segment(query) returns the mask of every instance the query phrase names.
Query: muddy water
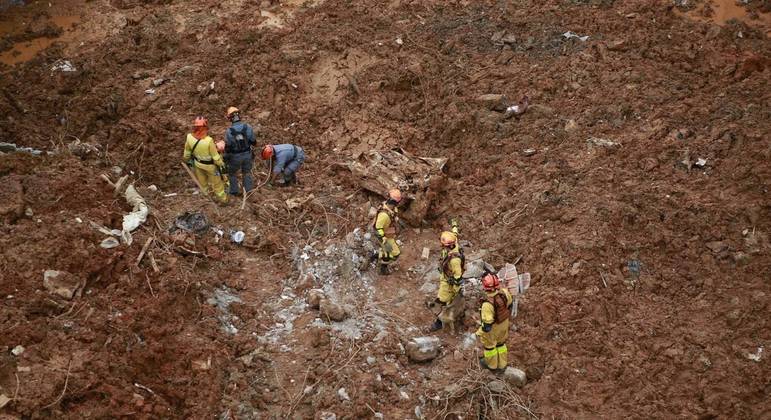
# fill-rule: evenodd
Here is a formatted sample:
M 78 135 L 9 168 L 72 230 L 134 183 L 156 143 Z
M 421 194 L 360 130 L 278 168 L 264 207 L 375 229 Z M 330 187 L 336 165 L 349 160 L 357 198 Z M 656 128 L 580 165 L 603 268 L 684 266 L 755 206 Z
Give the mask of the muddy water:
M 719 25 L 724 25 L 728 22 L 734 19 L 745 23 L 751 26 L 759 27 L 765 29 L 767 33 L 771 30 L 771 13 L 758 13 L 757 19 L 751 16 L 746 7 L 735 0 L 709 0 L 708 2 L 712 11 L 709 16 L 703 16 L 701 7 L 685 14 L 685 16 L 693 20 L 713 22 Z
M 48 24 L 60 27 L 62 31 L 61 35 L 57 37 L 40 37 L 15 43 L 11 49 L 0 52 L 0 62 L 9 65 L 13 65 L 31 60 L 40 52 L 55 42 L 71 40 L 74 27 L 80 22 L 81 18 L 77 15 L 54 15 L 45 20 Z M 4 38 L 24 33 L 27 29 L 28 24 L 26 22 L 0 21 L 0 37 Z

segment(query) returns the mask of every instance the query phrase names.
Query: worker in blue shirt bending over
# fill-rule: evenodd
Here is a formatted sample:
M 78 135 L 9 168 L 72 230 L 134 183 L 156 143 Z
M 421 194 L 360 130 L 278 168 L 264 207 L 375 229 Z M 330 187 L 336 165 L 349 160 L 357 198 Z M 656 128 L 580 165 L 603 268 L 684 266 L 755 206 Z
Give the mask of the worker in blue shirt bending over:
M 268 144 L 263 147 L 261 154 L 262 160 L 271 160 L 271 173 L 269 181 L 269 185 L 288 186 L 297 183 L 296 171 L 302 166 L 305 159 L 305 155 L 304 151 L 301 147 L 290 144 L 284 144 L 272 145 Z M 284 179 L 277 180 L 281 174 Z

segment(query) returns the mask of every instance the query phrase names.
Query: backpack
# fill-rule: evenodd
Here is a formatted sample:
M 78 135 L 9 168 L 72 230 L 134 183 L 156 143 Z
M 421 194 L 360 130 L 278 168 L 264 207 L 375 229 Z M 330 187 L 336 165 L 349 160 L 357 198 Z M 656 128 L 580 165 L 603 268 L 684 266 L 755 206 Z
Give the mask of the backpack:
M 458 251 L 452 251 L 448 252 L 446 256 L 442 259 L 441 266 L 442 271 L 446 276 L 450 277 L 449 268 L 449 264 L 452 258 L 459 257 L 461 261 L 461 269 L 464 273 L 466 270 L 466 265 L 465 256 L 462 248 L 458 247 Z
M 481 302 L 487 302 L 493 305 L 494 311 L 494 323 L 497 324 L 509 319 L 511 314 L 507 304 L 507 299 L 505 294 L 501 292 L 492 297 L 493 298 L 487 297 L 483 298 Z
M 226 152 L 236 154 L 246 152 L 250 150 L 250 146 L 249 141 L 246 134 L 247 132 L 247 124 L 242 124 L 240 131 L 236 131 L 235 127 L 230 127 L 229 131 L 230 135 L 230 139 L 226 145 Z

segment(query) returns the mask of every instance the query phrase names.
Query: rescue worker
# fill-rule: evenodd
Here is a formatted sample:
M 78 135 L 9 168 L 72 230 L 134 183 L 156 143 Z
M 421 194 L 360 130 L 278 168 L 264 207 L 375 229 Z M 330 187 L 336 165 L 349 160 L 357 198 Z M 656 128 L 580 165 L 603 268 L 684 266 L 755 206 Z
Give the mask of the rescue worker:
M 195 119 L 193 126 L 193 132 L 187 135 L 183 157 L 183 162 L 187 165 L 192 168 L 195 176 L 202 189 L 201 193 L 207 197 L 211 191 L 214 195 L 215 200 L 222 204 L 227 203 L 228 199 L 222 177 L 224 170 L 224 162 L 221 156 L 218 152 L 214 140 L 208 134 L 208 122 L 206 118 L 200 116 Z
M 268 144 L 263 147 L 261 154 L 262 160 L 267 160 L 271 159 L 271 173 L 269 181 L 269 185 L 274 185 L 278 179 L 280 175 L 284 178 L 277 184 L 280 186 L 288 186 L 297 183 L 296 171 L 301 167 L 305 159 L 305 155 L 304 151 L 301 147 L 290 144 L 284 144 L 272 145 Z
M 458 237 L 459 233 L 459 226 L 457 220 L 453 218 L 448 221 L 451 227 L 450 231 L 445 231 L 441 233 L 440 238 L 441 248 L 439 269 L 440 275 L 440 281 L 436 300 L 435 302 L 443 307 L 451 304 L 453 300 L 461 291 L 462 281 L 462 277 L 465 270 L 465 257 L 459 243 Z M 442 322 L 438 317 L 430 328 L 430 331 L 436 331 L 442 328 Z
M 389 266 L 397 260 L 400 254 L 400 248 L 396 241 L 396 237 L 398 220 L 398 205 L 402 199 L 402 192 L 398 189 L 391 189 L 388 193 L 388 199 L 381 206 L 376 215 L 373 223 L 373 227 L 375 231 L 375 237 L 380 248 L 376 255 L 380 275 L 386 275 L 389 273 Z
M 232 123 L 225 136 L 224 155 L 224 161 L 227 167 L 230 184 L 229 193 L 231 195 L 237 196 L 241 195 L 238 182 L 237 174 L 240 170 L 243 178 L 243 188 L 247 193 L 253 189 L 253 179 L 251 174 L 253 163 L 253 157 L 252 146 L 256 145 L 254 130 L 250 125 L 241 121 L 240 112 L 238 108 L 232 106 L 227 109 L 226 117 Z
M 480 301 L 481 320 L 482 324 L 476 332 L 483 346 L 483 356 L 480 360 L 480 365 L 491 370 L 507 368 L 507 348 L 506 343 L 508 336 L 511 311 L 513 298 L 507 288 L 501 287 L 498 276 L 487 271 L 482 278 L 482 286 L 486 295 Z

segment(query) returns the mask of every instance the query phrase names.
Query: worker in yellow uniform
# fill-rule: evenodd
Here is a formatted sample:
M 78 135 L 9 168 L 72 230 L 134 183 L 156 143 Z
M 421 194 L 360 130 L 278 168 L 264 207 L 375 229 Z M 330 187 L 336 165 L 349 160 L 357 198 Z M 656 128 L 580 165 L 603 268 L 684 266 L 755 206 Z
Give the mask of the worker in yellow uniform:
M 437 298 L 435 302 L 442 306 L 450 305 L 456 296 L 461 293 L 462 277 L 465 270 L 465 257 L 459 243 L 458 237 L 459 233 L 459 226 L 456 219 L 450 219 L 450 231 L 445 231 L 441 233 L 440 238 L 441 247 L 439 271 L 440 275 L 440 281 L 437 294 Z M 430 331 L 436 331 L 442 328 L 442 322 L 438 317 L 430 327 Z
M 397 260 L 401 252 L 399 246 L 396 241 L 398 218 L 398 211 L 397 207 L 403 198 L 400 189 L 391 189 L 388 194 L 388 198 L 377 212 L 373 225 L 376 239 L 380 248 L 376 256 L 378 262 L 380 275 L 387 275 L 389 272 L 389 266 Z
M 513 298 L 507 288 L 501 287 L 498 276 L 487 271 L 482 278 L 482 286 L 486 295 L 481 299 L 481 325 L 476 333 L 479 337 L 484 349 L 483 356 L 480 360 L 480 365 L 491 370 L 507 368 L 507 348 L 506 343 L 508 336 L 511 311 Z
M 228 199 L 222 177 L 224 170 L 224 163 L 222 157 L 218 152 L 214 140 L 208 134 L 208 122 L 206 118 L 200 116 L 195 119 L 193 126 L 193 132 L 187 135 L 183 157 L 183 162 L 192 168 L 196 179 L 202 189 L 201 193 L 207 196 L 212 192 L 216 201 L 222 204 L 227 203 Z

